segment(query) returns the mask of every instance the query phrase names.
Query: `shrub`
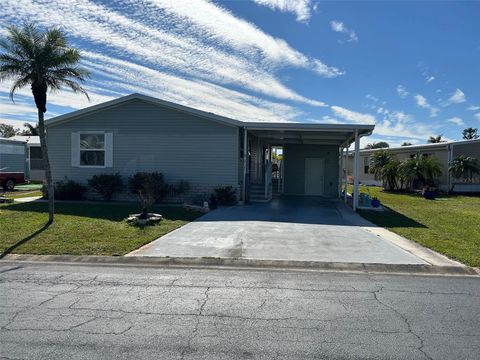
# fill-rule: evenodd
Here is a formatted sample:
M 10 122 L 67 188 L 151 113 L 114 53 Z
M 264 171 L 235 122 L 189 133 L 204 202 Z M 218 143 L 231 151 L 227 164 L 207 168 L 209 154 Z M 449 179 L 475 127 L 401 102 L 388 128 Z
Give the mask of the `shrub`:
M 190 189 L 190 184 L 188 181 L 184 180 L 180 180 L 176 182 L 171 186 L 172 191 L 173 195 L 178 197 L 181 202 L 182 202 L 183 198 L 183 196 L 189 193 Z
M 59 181 L 54 184 L 54 190 L 55 198 L 59 200 L 83 200 L 86 189 L 85 186 L 72 180 L 65 179 L 64 181 Z M 42 188 L 43 197 L 48 199 L 48 192 L 47 188 L 44 184 Z
M 149 209 L 155 202 L 164 198 L 168 190 L 167 185 L 166 185 L 162 174 L 157 172 L 150 173 L 142 172 L 138 172 L 129 178 L 128 183 L 129 191 L 139 197 L 142 207 L 142 211 L 141 218 L 147 218 Z
M 232 186 L 228 186 L 224 187 L 218 187 L 214 189 L 214 192 L 219 205 L 233 205 L 237 203 L 237 198 L 235 188 L 234 190 Z
M 103 174 L 95 175 L 90 179 L 88 181 L 89 186 L 93 188 L 105 201 L 110 201 L 113 195 L 118 192 L 122 190 L 123 186 L 123 182 L 120 174 L 116 173 L 117 174 Z

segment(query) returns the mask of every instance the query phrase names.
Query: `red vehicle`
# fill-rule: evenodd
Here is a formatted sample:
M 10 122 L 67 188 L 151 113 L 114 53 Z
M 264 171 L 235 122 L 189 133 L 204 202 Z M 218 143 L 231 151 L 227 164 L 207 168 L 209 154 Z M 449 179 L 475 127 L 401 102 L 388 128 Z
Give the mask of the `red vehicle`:
M 16 184 L 21 184 L 26 183 L 25 174 L 22 172 L 0 172 L 0 184 L 3 189 L 9 191 L 13 190 Z

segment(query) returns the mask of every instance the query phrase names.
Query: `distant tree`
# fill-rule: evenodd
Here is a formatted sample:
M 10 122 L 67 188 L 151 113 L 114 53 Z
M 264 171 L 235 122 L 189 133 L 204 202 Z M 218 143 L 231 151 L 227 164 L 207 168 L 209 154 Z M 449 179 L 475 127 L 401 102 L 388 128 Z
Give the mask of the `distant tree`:
M 8 138 L 19 134 L 19 130 L 14 128 L 12 125 L 6 124 L 0 124 L 0 137 Z
M 387 142 L 381 141 L 380 142 L 376 142 L 367 144 L 365 147 L 365 149 L 376 149 L 385 148 L 389 148 L 389 144 Z
M 437 136 L 430 136 L 428 140 L 426 141 L 429 143 L 438 143 L 445 142 L 442 138 L 443 135 L 439 135 Z
M 472 182 L 475 175 L 480 173 L 480 162 L 476 158 L 472 157 L 466 157 L 465 155 L 461 155 L 450 161 L 448 170 L 452 176 L 458 179 L 464 179 L 468 181 L 468 182 Z
M 477 135 L 478 130 L 479 129 L 475 128 L 469 127 L 471 128 L 465 128 L 462 133 L 463 135 L 463 139 L 467 140 L 471 140 L 478 139 L 479 137 L 478 133 Z
M 30 123 L 24 123 L 24 126 L 26 129 L 22 131 L 21 135 L 26 136 L 39 136 L 39 134 L 38 125 L 33 125 Z
M 11 80 L 12 86 L 9 94 L 13 102 L 14 93 L 19 89 L 27 87 L 31 90 L 37 110 L 39 135 L 49 199 L 49 225 L 54 219 L 54 187 L 48 155 L 44 122 L 44 115 L 47 110 L 47 90 L 59 91 L 66 87 L 76 93 L 82 93 L 88 97 L 87 91 L 79 85 L 90 75 L 87 70 L 78 66 L 81 56 L 79 50 L 70 47 L 63 30 L 57 29 L 41 30 L 34 24 L 26 24 L 21 28 L 14 26 L 8 27 L 4 38 L 0 40 L 0 81 Z
M 412 143 L 408 142 L 404 142 L 400 145 L 403 146 L 407 146 L 414 145 Z

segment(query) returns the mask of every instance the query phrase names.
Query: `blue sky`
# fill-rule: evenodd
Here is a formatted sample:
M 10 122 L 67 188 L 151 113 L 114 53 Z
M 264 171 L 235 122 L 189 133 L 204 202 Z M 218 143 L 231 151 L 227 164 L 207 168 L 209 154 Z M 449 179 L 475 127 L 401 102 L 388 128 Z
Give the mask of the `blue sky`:
M 395 146 L 403 142 L 422 143 L 431 135 L 442 134 L 446 139 L 459 140 L 464 127 L 480 127 L 480 21 L 480 2 L 372 2 L 347 2 L 303 0 L 273 0 L 229 1 L 178 0 L 44 1 L 3 0 L 0 18 L 0 36 L 4 36 L 8 25 L 31 21 L 46 27 L 59 26 L 66 31 L 72 44 L 83 51 L 83 65 L 92 71 L 92 77 L 85 85 L 93 100 L 89 103 L 81 96 L 66 92 L 49 95 L 48 118 L 134 92 L 138 92 L 246 121 L 290 121 L 344 123 L 376 123 L 376 130 L 367 142 L 385 140 Z M 14 105 L 8 98 L 9 82 L 0 84 L 0 121 L 20 126 L 25 121 L 35 121 L 36 113 L 28 88 L 20 92 Z

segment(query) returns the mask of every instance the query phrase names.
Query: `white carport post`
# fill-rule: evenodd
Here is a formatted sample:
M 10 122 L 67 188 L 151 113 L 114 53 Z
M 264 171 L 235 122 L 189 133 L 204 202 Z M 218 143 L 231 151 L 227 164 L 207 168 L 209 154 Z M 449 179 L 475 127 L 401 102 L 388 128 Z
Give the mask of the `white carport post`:
M 343 157 L 344 153 L 344 148 L 342 147 L 344 146 L 340 147 L 340 152 L 339 171 L 338 192 L 338 197 L 341 198 L 342 194 L 343 173 L 344 165 L 344 161 Z
M 344 178 L 344 190 L 345 190 L 344 195 L 344 199 L 345 205 L 347 202 L 347 195 L 348 177 L 348 163 L 349 147 L 348 149 L 349 144 L 347 142 L 347 146 L 345 148 L 345 155 Z
M 355 146 L 354 167 L 354 187 L 353 206 L 353 210 L 356 211 L 358 206 L 359 192 L 359 142 L 358 129 L 356 129 L 355 132 Z
M 247 177 L 247 172 L 248 152 L 248 148 L 247 150 L 248 144 L 248 137 L 247 130 L 248 129 L 244 128 L 244 137 L 243 142 L 244 140 L 243 149 L 243 174 L 242 195 L 242 199 L 245 205 L 247 199 L 246 197 L 246 193 L 247 185 L 246 187 Z

